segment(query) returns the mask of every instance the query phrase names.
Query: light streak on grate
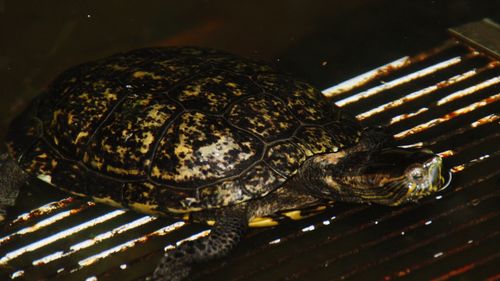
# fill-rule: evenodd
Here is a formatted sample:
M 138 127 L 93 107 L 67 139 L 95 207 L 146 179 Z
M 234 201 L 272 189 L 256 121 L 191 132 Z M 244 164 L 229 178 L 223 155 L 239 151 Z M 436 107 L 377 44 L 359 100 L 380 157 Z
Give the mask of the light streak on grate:
M 188 237 L 181 240 L 177 241 L 175 246 L 173 245 L 167 245 L 164 249 L 164 251 L 166 251 L 174 248 L 180 245 L 185 242 L 189 241 L 193 241 L 206 236 L 210 233 L 210 230 L 203 230 L 203 231 L 196 233 Z
M 482 125 L 486 123 L 490 123 L 498 120 L 499 118 L 499 116 L 495 114 L 490 114 L 492 115 L 489 115 L 480 119 L 481 120 L 476 121 L 471 124 L 471 127 L 475 128 Z
M 425 68 L 416 72 L 410 74 L 393 80 L 359 93 L 340 100 L 335 103 L 341 107 L 375 95 L 381 92 L 409 82 L 423 77 L 437 72 L 440 70 L 445 69 L 456 64 L 460 63 L 463 59 L 462 57 L 456 57 L 449 59 Z
M 478 84 L 472 86 L 447 96 L 437 101 L 437 105 L 440 106 L 447 103 L 474 93 L 481 90 L 493 85 L 494 85 L 500 82 L 500 77 L 495 77 L 488 80 Z
M 11 274 L 10 278 L 11 276 L 11 280 L 12 279 L 18 278 L 24 276 L 24 271 L 22 270 L 18 270 L 20 271 L 17 271 Z
M 452 173 L 458 173 L 463 171 L 467 168 L 482 162 L 483 161 L 491 157 L 500 155 L 500 151 L 497 151 L 491 154 L 486 154 L 479 157 L 473 159 L 465 163 L 455 166 L 450 169 Z
M 461 108 L 445 115 L 439 118 L 428 121 L 427 122 L 414 127 L 403 131 L 394 135 L 395 139 L 401 139 L 408 136 L 421 132 L 444 122 L 448 121 L 461 115 L 465 114 L 492 103 L 500 100 L 500 93 L 495 95 L 488 97 L 480 101 Z
M 270 245 L 275 244 L 277 244 L 281 242 L 281 239 L 279 238 L 276 239 L 269 242 Z
M 382 74 L 386 73 L 391 70 L 399 69 L 410 64 L 411 60 L 409 56 L 405 56 L 392 62 L 370 71 L 361 75 L 355 77 L 339 84 L 326 89 L 322 91 L 325 96 L 332 97 L 342 93 L 346 92 L 366 83 L 371 81 Z
M 450 157 L 456 154 L 454 150 L 448 150 L 438 153 L 438 155 L 444 158 Z
M 476 70 L 471 70 L 466 72 L 459 75 L 454 76 L 446 80 L 444 80 L 434 85 L 425 88 L 407 95 L 401 98 L 379 106 L 356 116 L 357 120 L 363 120 L 374 115 L 399 106 L 403 104 L 411 101 L 431 93 L 445 86 L 450 86 L 456 83 L 467 79 L 477 74 L 479 72 Z M 425 112 L 429 108 L 424 108 Z
M 480 127 L 480 126 L 493 123 L 499 119 L 499 116 L 495 114 L 491 114 L 477 120 L 473 122 L 468 126 L 461 127 L 457 129 L 444 133 L 430 140 L 428 140 L 424 142 L 419 143 L 420 147 L 423 146 L 429 146 L 435 144 L 439 142 L 464 133 L 471 130 L 472 129 Z
M 422 61 L 444 50 L 456 45 L 456 41 L 450 40 L 441 45 L 428 51 L 429 52 L 422 53 L 412 57 L 406 56 L 362 74 L 323 90 L 323 94 L 328 97 L 333 97 L 337 95 L 342 94 L 349 91 L 361 86 L 365 85 L 365 84 L 390 73 L 408 66 Z
M 456 166 L 451 168 L 451 172 L 455 173 L 462 172 L 464 169 L 470 165 L 474 165 L 473 164 L 484 160 L 490 157 L 490 156 L 488 153 L 477 158 L 471 160 L 467 163 L 459 165 Z
M 70 216 L 78 213 L 84 210 L 89 206 L 95 205 L 96 204 L 91 202 L 87 202 L 78 208 L 76 208 L 66 211 L 64 211 L 38 222 L 34 226 L 26 227 L 21 229 L 16 232 L 4 237 L 0 238 L 0 245 L 14 238 L 14 237 L 34 232 L 53 224 L 66 218 Z M 53 211 L 54 210 L 59 207 L 54 207 Z
M 417 147 L 429 146 L 437 143 L 441 141 L 449 139 L 454 136 L 457 136 L 471 130 L 472 129 L 477 128 L 484 125 L 493 123 L 499 119 L 499 116 L 495 114 L 491 114 L 477 120 L 473 122 L 468 126 L 461 127 L 457 129 L 449 131 L 431 139 L 427 140 L 424 142 L 420 142 L 412 144 L 404 145 L 400 145 L 400 147 Z M 442 157 L 446 157 L 451 156 L 446 154 L 442 152 L 443 153 Z
M 499 66 L 498 61 L 492 60 L 489 64 L 460 70 L 459 74 L 454 76 L 443 74 L 450 67 L 460 68 L 467 59 L 482 55 L 471 49 L 465 54 L 439 56 L 440 52 L 458 44 L 451 41 L 436 50 L 413 57 L 404 57 L 324 90 L 326 96 L 339 98 L 336 103 L 349 111 L 349 105 L 366 98 L 375 99 L 384 95 L 390 96 L 400 86 L 414 83 L 418 86 L 419 79 L 433 75 L 442 76 L 438 83 L 424 88 L 413 87 L 413 92 L 400 95 L 389 102 L 372 102 L 369 108 L 363 108 L 363 111 L 354 113 L 359 120 L 373 120 L 378 113 L 386 113 L 400 106 L 417 102 L 421 98 L 432 99 L 430 103 L 409 109 L 408 112 L 394 116 L 387 116 L 387 125 L 392 125 L 399 122 L 417 117 L 424 119 L 427 113 L 443 110 L 441 106 L 465 97 L 473 97 L 479 91 L 487 91 L 500 82 L 500 76 L 492 77 L 470 87 L 459 86 L 486 72 Z M 72 274 L 99 262 L 104 263 L 108 257 L 144 244 L 153 236 L 166 236 L 182 228 L 188 232 L 187 237 L 167 246 L 161 245 L 162 250 L 172 249 L 184 242 L 198 239 L 209 234 L 210 230 L 196 231 L 184 228 L 186 223 L 181 221 L 175 222 L 171 221 L 168 226 L 118 245 L 110 246 L 106 249 L 86 254 L 75 264 L 60 266 L 50 270 L 52 275 L 65 271 L 71 279 Z M 9 273 L 11 279 L 22 277 L 31 271 L 57 260 L 63 262 L 72 255 L 97 244 L 102 245 L 121 233 L 128 232 L 156 220 L 156 217 L 145 216 L 103 232 L 90 239 L 73 238 L 69 249 L 55 249 L 36 257 L 24 268 L 17 268 Z M 491 126 L 500 119 L 497 113 L 487 112 L 481 117 L 476 117 L 459 128 L 444 132 L 428 140 L 415 140 L 416 143 L 401 145 L 405 147 L 423 147 L 440 144 L 439 155 L 444 158 L 455 159 L 465 150 L 477 149 L 484 140 L 492 140 L 496 137 L 475 140 L 459 147 L 441 146 L 454 137 L 485 125 Z M 479 100 L 436 118 L 430 117 L 409 128 L 403 128 L 394 136 L 400 141 L 436 126 L 447 122 L 459 116 L 464 116 L 500 99 L 500 93 Z M 124 213 L 121 209 L 108 214 L 114 214 L 107 219 L 105 215 L 40 240 L 31 244 L 9 252 L 0 259 L 0 265 L 7 265 L 14 259 L 59 240 L 66 238 L 87 228 L 96 227 L 101 222 L 113 219 Z M 12 240 L 8 237 L 21 236 L 32 233 L 57 221 L 68 221 L 75 213 L 64 211 L 32 225 L 33 231 L 24 228 L 0 239 L 0 248 Z M 469 156 L 450 169 L 453 174 L 461 173 L 473 166 L 478 165 L 499 156 L 500 152 L 484 151 L 486 152 Z M 68 205 L 72 201 L 68 198 L 56 202 L 52 202 L 30 212 L 19 216 L 13 223 L 33 221 L 36 217 L 56 211 Z M 412 73 L 391 80 L 384 77 L 433 57 L 438 62 L 426 67 L 419 67 Z M 294 236 L 306 235 L 319 229 L 333 226 L 330 220 L 323 220 L 318 223 L 302 225 Z M 266 237 L 265 245 L 282 246 L 291 238 L 285 235 L 271 238 Z M 132 269 L 138 257 L 132 257 L 131 260 L 121 260 L 116 267 L 125 272 Z M 434 219 L 427 219 L 413 225 L 416 227 L 422 225 L 432 229 L 437 223 Z M 452 86 L 461 89 L 441 98 L 441 90 Z M 367 226 L 382 224 L 386 218 L 381 217 L 370 220 Z M 408 227 L 397 231 L 398 236 L 412 234 Z M 433 200 L 446 200 L 447 194 L 440 194 L 425 202 Z M 373 81 L 380 83 L 376 86 L 366 89 L 366 84 Z M 95 273 L 89 273 L 87 278 L 101 278 Z M 362 206 L 353 210 L 364 210 L 367 206 Z M 342 212 L 338 217 L 349 216 Z M 404 211 L 395 211 L 391 216 Z M 401 210 L 411 210 L 410 206 Z
M 37 231 L 37 230 L 53 223 L 61 220 L 64 218 L 68 217 L 72 214 L 71 210 L 67 210 L 69 211 L 65 211 L 36 223 L 34 226 L 24 228 L 10 235 L 0 238 L 0 245 L 6 241 L 10 240 L 11 239 L 15 236 L 21 235 Z
M 417 142 L 417 143 L 406 145 L 400 145 L 397 147 L 406 148 L 420 148 L 424 146 L 424 143 L 422 142 Z
M 36 260 L 32 262 L 33 265 L 37 265 L 46 264 L 53 261 L 70 255 L 80 250 L 87 248 L 119 234 L 150 222 L 155 220 L 158 218 L 151 216 L 147 216 L 140 218 L 133 221 L 124 225 L 117 227 L 112 230 L 100 234 L 91 239 L 86 240 L 71 246 L 67 252 L 59 251 L 46 256 L 42 258 Z
M 24 213 L 20 215 L 9 224 L 12 225 L 25 221 L 31 220 L 35 217 L 36 217 L 53 212 L 53 211 L 58 210 L 68 205 L 74 201 L 74 197 L 68 197 L 61 200 L 48 203 L 39 207 L 34 209 L 27 213 Z M 86 203 L 89 205 L 95 205 L 95 203 L 91 202 Z
M 79 261 L 78 263 L 80 267 L 72 270 L 72 272 L 79 270 L 84 267 L 93 264 L 98 261 L 105 258 L 111 254 L 121 252 L 125 250 L 133 247 L 146 241 L 151 237 L 156 236 L 163 236 L 176 230 L 184 226 L 186 222 L 180 221 L 157 230 L 151 233 L 146 235 L 129 241 L 92 256 Z
M 33 251 L 50 244 L 56 241 L 67 237 L 87 228 L 92 227 L 103 222 L 107 221 L 126 212 L 122 210 L 116 210 L 109 213 L 93 219 L 55 234 L 49 236 L 43 239 L 20 248 L 14 251 L 8 253 L 0 259 L 0 265 L 4 265 L 11 260 L 16 258 L 20 256 L 25 253 Z
M 429 108 L 425 107 L 423 107 L 416 111 L 410 113 L 406 113 L 392 117 L 389 124 L 391 124 L 391 125 L 399 122 L 416 116 L 420 114 L 429 110 Z
M 309 225 L 311 226 L 306 227 L 301 230 L 303 232 L 307 232 L 315 230 L 315 226 L 313 225 Z

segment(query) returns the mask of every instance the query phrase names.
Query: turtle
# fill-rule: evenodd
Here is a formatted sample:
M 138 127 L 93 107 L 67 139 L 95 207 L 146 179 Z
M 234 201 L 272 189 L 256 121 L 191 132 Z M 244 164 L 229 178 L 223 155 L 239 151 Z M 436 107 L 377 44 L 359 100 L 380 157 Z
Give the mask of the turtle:
M 439 190 L 443 187 L 442 158 L 427 149 L 396 147 L 392 138 L 383 128 L 363 128 L 356 119 L 311 85 L 264 63 L 217 50 L 198 47 L 150 47 L 120 53 L 73 67 L 62 73 L 27 106 L 26 110 L 13 120 L 7 132 L 6 151 L 0 158 L 0 209 L 4 215 L 6 207 L 14 205 L 20 187 L 26 183 L 40 180 L 71 194 L 114 206 L 154 215 L 171 217 L 213 225 L 210 234 L 200 239 L 184 243 L 165 253 L 152 276 L 152 280 L 182 280 L 188 276 L 194 264 L 226 256 L 238 243 L 249 227 L 278 225 L 280 216 L 298 219 L 305 216 L 305 210 L 318 210 L 335 202 L 372 203 L 393 206 L 416 201 Z

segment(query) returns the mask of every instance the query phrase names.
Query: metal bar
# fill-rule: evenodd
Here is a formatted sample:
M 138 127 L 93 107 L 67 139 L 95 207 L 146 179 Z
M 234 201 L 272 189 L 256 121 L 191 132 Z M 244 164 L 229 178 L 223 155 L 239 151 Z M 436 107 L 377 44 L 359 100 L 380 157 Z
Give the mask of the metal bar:
M 17 258 L 23 254 L 38 249 L 56 241 L 67 237 L 71 235 L 84 229 L 89 228 L 123 214 L 126 211 L 120 210 L 116 210 L 111 212 L 78 225 L 47 237 L 41 240 L 32 243 L 24 247 L 19 248 L 16 250 L 8 253 L 0 259 L 0 265 L 4 265 L 11 260 Z
M 411 56 L 406 56 L 376 68 L 372 70 L 357 76 L 338 84 L 323 90 L 323 94 L 328 97 L 334 97 L 338 95 L 352 90 L 384 76 L 397 70 L 403 69 L 408 66 L 425 60 L 432 56 L 436 55 L 444 50 L 456 45 L 456 43 L 450 40 L 441 45 L 426 52 L 410 57 Z
M 482 107 L 500 100 L 500 93 L 484 99 L 478 102 L 476 102 L 467 106 L 456 110 L 450 113 L 446 114 L 441 117 L 429 121 L 425 123 L 403 131 L 394 135 L 395 139 L 401 139 L 410 135 L 418 133 L 442 123 L 457 117 L 457 116 L 468 113 Z
M 438 71 L 459 63 L 465 58 L 459 57 L 454 57 L 433 65 L 432 65 L 421 70 L 399 78 L 393 80 L 367 90 L 337 101 L 336 100 L 336 104 L 341 107 L 375 95 L 383 91 L 388 90 L 395 87 L 423 77 L 434 73 Z
M 432 93 L 436 91 L 445 87 L 448 87 L 472 77 L 481 72 L 487 69 L 492 69 L 499 64 L 492 63 L 480 69 L 474 69 L 441 81 L 435 84 L 419 90 L 409 94 L 403 97 L 385 104 L 379 106 L 365 112 L 357 115 L 356 118 L 361 121 L 362 120 L 372 117 L 372 116 L 390 109 L 397 107 L 421 97 Z M 500 77 L 496 77 L 491 81 L 489 80 L 480 84 L 481 85 L 475 85 L 468 88 L 455 93 L 453 97 L 462 97 L 466 94 L 470 94 L 474 92 L 497 83 L 500 81 Z M 439 101 L 437 105 L 440 105 Z
M 111 230 L 100 234 L 91 239 L 86 240 L 73 245 L 66 251 L 58 251 L 36 260 L 31 263 L 35 266 L 45 264 L 46 264 L 55 260 L 66 257 L 78 251 L 89 247 L 101 242 L 114 236 L 129 230 L 147 223 L 157 219 L 156 217 L 149 216 L 145 216 L 124 225 L 122 225 Z
M 492 20 L 487 18 L 483 19 L 483 20 L 465 24 L 460 26 L 448 29 L 450 30 L 448 31 L 458 39 L 464 42 L 488 53 L 500 60 L 500 25 Z

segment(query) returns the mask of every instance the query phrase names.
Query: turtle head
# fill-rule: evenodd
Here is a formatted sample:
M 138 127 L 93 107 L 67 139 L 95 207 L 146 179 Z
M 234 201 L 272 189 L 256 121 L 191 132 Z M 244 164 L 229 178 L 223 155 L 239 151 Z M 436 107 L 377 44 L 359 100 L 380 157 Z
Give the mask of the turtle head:
M 397 205 L 407 202 L 416 201 L 421 198 L 434 193 L 441 189 L 444 183 L 444 179 L 442 176 L 442 161 L 441 157 L 425 149 L 421 150 L 397 148 L 390 148 L 371 153 L 367 153 L 363 159 L 359 164 L 359 167 L 352 176 L 353 183 L 358 182 L 360 186 L 372 191 L 371 193 L 374 199 L 369 198 L 367 199 L 380 203 L 390 205 Z
M 393 206 L 408 202 L 417 201 L 421 198 L 441 190 L 447 185 L 442 174 L 442 158 L 426 149 L 409 149 L 396 147 L 367 152 L 368 151 L 355 152 L 346 156 L 339 158 L 334 165 L 323 165 L 323 171 L 321 177 L 323 195 L 329 194 L 335 200 L 361 202 L 370 202 Z

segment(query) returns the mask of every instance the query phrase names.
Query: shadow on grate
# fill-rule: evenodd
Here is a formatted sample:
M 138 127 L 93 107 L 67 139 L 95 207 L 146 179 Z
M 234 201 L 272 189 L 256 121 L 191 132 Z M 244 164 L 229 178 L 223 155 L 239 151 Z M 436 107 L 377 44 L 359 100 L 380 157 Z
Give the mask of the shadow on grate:
M 475 279 L 498 278 L 500 273 L 495 265 L 500 264 L 500 254 L 495 246 L 500 242 L 500 222 L 498 204 L 500 180 L 500 137 L 498 107 L 500 96 L 500 61 L 489 53 L 492 49 L 479 44 L 467 45 L 456 40 L 451 40 L 430 51 L 411 57 L 405 57 L 325 90 L 324 94 L 331 97 L 337 104 L 353 114 L 365 125 L 387 125 L 402 146 L 427 146 L 444 157 L 454 176 L 453 185 L 447 190 L 418 204 L 395 208 L 360 205 L 337 204 L 323 213 L 301 221 L 286 221 L 274 228 L 252 230 L 231 257 L 198 267 L 193 277 L 197 280 L 395 280 L 446 280 L 457 277 Z M 0 263 L 5 279 L 24 280 L 138 280 L 151 273 L 166 245 L 171 247 L 188 239 L 195 239 L 208 233 L 207 227 L 119 210 L 71 198 L 62 198 L 39 207 L 25 206 L 26 213 L 19 214 L 0 235 Z M 474 29 L 491 28 L 491 22 L 482 21 Z M 460 38 L 470 38 L 459 28 L 452 31 Z M 477 42 L 477 37 L 467 41 Z

